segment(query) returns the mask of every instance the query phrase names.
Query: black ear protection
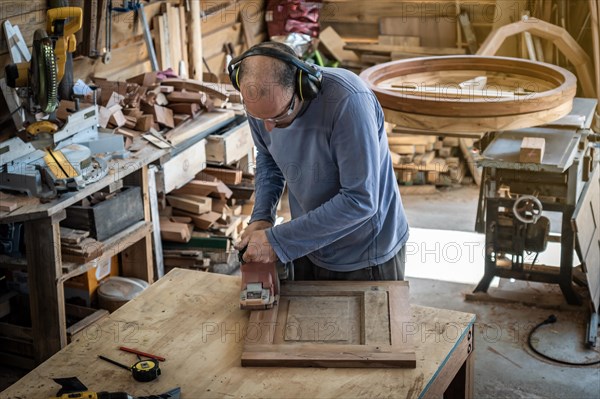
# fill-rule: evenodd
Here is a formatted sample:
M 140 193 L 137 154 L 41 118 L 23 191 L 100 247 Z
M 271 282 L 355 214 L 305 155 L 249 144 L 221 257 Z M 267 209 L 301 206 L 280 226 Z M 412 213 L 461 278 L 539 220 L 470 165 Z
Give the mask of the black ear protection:
M 236 90 L 240 91 L 238 76 L 240 63 L 247 57 L 259 55 L 272 57 L 297 67 L 295 91 L 303 101 L 309 101 L 315 98 L 321 89 L 322 73 L 318 69 L 294 56 L 278 49 L 262 46 L 264 47 L 254 47 L 234 59 L 229 63 L 228 68 L 229 76 L 233 86 Z

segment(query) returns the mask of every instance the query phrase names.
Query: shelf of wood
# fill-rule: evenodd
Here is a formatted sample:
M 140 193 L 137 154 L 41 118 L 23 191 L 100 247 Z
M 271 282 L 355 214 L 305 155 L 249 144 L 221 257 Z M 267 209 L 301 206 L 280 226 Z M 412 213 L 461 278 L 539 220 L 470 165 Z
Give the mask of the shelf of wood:
M 1 223 L 24 222 L 25 241 L 27 249 L 25 260 L 4 258 L 0 261 L 9 261 L 11 268 L 22 268 L 27 270 L 28 275 L 29 297 L 32 327 L 24 329 L 6 327 L 0 329 L 0 339 L 4 338 L 3 331 L 9 333 L 7 339 L 24 332 L 30 338 L 31 347 L 24 346 L 21 355 L 0 353 L 0 362 L 10 362 L 26 367 L 31 367 L 40 363 L 68 344 L 68 337 L 63 283 L 68 279 L 86 272 L 96 265 L 99 260 L 110 258 L 117 254 L 121 255 L 120 268 L 123 276 L 139 278 L 151 284 L 154 280 L 152 244 L 152 221 L 150 215 L 148 177 L 148 165 L 164 156 L 168 151 L 154 148 L 141 138 L 136 138 L 132 146 L 132 156 L 127 159 L 110 160 L 107 176 L 79 191 L 68 193 L 46 204 L 23 196 L 15 197 L 22 206 L 9 214 L 0 218 Z M 137 186 L 141 188 L 144 211 L 143 219 L 103 242 L 103 250 L 100 256 L 83 264 L 75 262 L 65 262 L 61 253 L 60 223 L 66 216 L 66 208 L 80 200 L 120 180 L 128 186 Z
M 152 231 L 152 222 L 140 221 L 110 238 L 102 242 L 103 246 L 103 251 L 102 255 L 84 264 L 79 264 L 72 262 L 62 262 L 63 275 L 59 280 L 63 282 L 71 278 L 84 273 L 94 267 L 103 260 L 108 259 L 128 248 L 143 238 Z

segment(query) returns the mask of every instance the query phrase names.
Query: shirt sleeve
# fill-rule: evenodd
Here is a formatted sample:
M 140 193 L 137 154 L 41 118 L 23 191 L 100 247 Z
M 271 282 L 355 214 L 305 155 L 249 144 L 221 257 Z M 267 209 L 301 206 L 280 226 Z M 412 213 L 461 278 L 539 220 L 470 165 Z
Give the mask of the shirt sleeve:
M 332 243 L 351 233 L 370 220 L 376 213 L 379 200 L 380 153 L 378 136 L 379 126 L 378 118 L 381 112 L 370 93 L 355 93 L 342 100 L 336 109 L 330 142 L 332 157 L 339 171 L 340 190 L 337 194 L 317 208 L 291 221 L 267 230 L 267 237 L 278 257 L 283 263 L 306 255 Z
M 284 186 L 284 178 L 281 171 L 272 157 L 269 153 L 256 128 L 252 125 L 255 121 L 249 119 L 251 129 L 255 145 L 257 149 L 255 185 L 255 202 L 251 218 L 249 223 L 259 220 L 265 220 L 274 224 L 276 216 L 277 205 L 282 195 Z

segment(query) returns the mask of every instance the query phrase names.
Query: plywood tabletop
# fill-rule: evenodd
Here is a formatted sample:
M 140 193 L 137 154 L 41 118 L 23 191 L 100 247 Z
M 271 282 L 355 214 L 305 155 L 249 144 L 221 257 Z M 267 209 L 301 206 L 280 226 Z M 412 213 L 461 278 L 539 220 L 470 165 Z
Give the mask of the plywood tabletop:
M 0 398 L 41 398 L 53 396 L 60 388 L 51 378 L 76 376 L 90 389 L 96 391 L 124 391 L 135 396 L 158 394 L 175 387 L 182 387 L 182 398 L 221 397 L 320 397 L 418 397 L 430 384 L 474 322 L 474 314 L 416 306 L 412 306 L 412 320 L 403 327 L 406 339 L 413 340 L 418 366 L 414 369 L 319 368 L 277 368 L 241 367 L 240 359 L 246 334 L 250 332 L 249 312 L 239 309 L 240 278 L 236 277 L 181 269 L 174 269 L 139 296 L 111 315 L 86 330 L 82 337 L 60 351 L 1 394 Z M 132 364 L 137 360 L 134 355 L 117 350 L 120 345 L 166 357 L 166 361 L 161 364 L 162 374 L 157 380 L 147 383 L 135 382 L 127 371 L 98 359 L 98 355 L 103 355 L 123 363 Z

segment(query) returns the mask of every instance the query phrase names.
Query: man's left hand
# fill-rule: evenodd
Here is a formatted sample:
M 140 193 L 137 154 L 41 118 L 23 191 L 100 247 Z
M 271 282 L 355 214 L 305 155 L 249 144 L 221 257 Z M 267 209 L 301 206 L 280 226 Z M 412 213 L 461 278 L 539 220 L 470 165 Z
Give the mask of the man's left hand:
M 265 230 L 258 230 L 251 233 L 248 243 L 246 252 L 244 254 L 243 258 L 245 262 L 269 263 L 277 261 L 277 256 L 270 243 L 268 240 Z

